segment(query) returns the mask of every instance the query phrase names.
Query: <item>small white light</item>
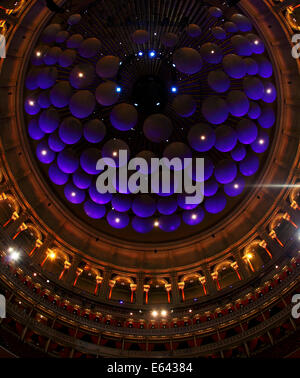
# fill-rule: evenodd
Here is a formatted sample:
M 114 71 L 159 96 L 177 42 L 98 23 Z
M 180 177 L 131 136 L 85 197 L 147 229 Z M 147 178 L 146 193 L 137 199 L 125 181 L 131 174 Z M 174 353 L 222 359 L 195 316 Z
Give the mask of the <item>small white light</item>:
M 165 317 L 167 315 L 167 311 L 166 310 L 162 310 L 161 312 L 161 316 Z
M 172 93 L 176 93 L 177 91 L 177 87 L 173 86 L 171 89 Z
M 143 52 L 141 50 L 138 54 L 139 56 L 143 56 Z
M 262 139 L 260 139 L 259 142 L 259 144 L 262 144 L 260 145 L 264 144 L 264 140 Z
M 71 194 L 72 197 L 75 197 L 76 195 L 75 191 L 74 193 L 73 191 Z
M 192 309 L 189 309 L 189 313 L 192 313 Z
M 83 72 L 79 72 L 78 75 L 79 78 L 83 78 L 84 76 Z
M 29 104 L 30 106 L 34 106 L 35 104 L 36 103 L 32 100 L 29 100 Z
M 255 45 L 258 45 L 259 43 L 258 39 L 257 41 L 256 39 L 254 42 Z
M 20 255 L 18 252 L 12 252 L 10 256 L 11 260 L 16 261 L 19 259 Z
M 238 183 L 237 185 L 236 183 L 234 186 L 235 189 L 238 189 L 239 187 Z
M 49 283 L 51 281 L 47 280 L 46 282 Z
M 192 214 L 191 218 L 194 220 L 198 219 L 197 218 L 197 214 Z
M 137 108 L 138 104 L 139 103 L 134 103 L 134 107 L 135 105 Z
M 121 87 L 119 86 L 117 87 L 116 88 L 116 92 L 119 93 L 122 91 Z
M 155 57 L 156 53 L 155 51 L 150 51 L 149 54 L 150 58 L 151 58 Z
M 266 91 L 269 95 L 272 91 L 270 88 L 266 90 Z
M 40 57 L 41 56 L 41 52 L 39 51 L 37 51 L 36 54 L 37 57 Z
M 117 223 L 119 223 L 120 222 L 120 218 L 116 218 L 115 221 Z
M 214 54 L 216 52 L 213 50 L 211 50 L 211 54 Z
M 117 151 L 113 151 L 113 155 L 115 158 L 118 154 Z
M 159 222 L 157 221 L 155 221 L 154 224 L 155 227 L 158 227 L 159 226 Z
M 156 106 L 160 106 L 160 102 L 158 102 L 157 101 Z
M 8 252 L 11 253 L 15 250 L 11 247 L 9 247 Z
M 41 153 L 43 156 L 47 155 L 47 150 L 42 150 Z
M 202 135 L 201 138 L 201 140 L 206 140 L 206 136 L 204 135 Z

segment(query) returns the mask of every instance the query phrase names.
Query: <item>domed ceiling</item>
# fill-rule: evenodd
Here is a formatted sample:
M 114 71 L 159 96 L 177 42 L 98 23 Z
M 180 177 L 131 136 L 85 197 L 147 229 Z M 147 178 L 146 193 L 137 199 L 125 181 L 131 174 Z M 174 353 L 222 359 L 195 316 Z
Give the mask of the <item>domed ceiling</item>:
M 24 86 L 25 122 L 33 156 L 49 188 L 74 216 L 103 234 L 133 242 L 168 242 L 190 237 L 221 223 L 241 206 L 262 172 L 273 137 L 273 131 L 276 120 L 276 87 L 271 60 L 263 39 L 250 20 L 240 9 L 230 8 L 226 14 L 218 8 L 205 6 L 196 1 L 177 1 L 176 7 L 168 1 L 149 2 L 137 1 L 92 2 L 82 14 L 62 15 L 59 23 L 55 20 L 44 29 L 33 51 Z M 170 193 L 135 194 L 122 192 L 115 181 L 117 192 L 113 194 L 99 194 L 95 184 L 98 174 L 96 163 L 101 157 L 111 158 L 117 162 L 119 150 L 128 150 L 129 157 L 169 157 L 201 157 L 205 158 L 204 187 L 204 202 L 187 206 L 184 194 L 176 194 L 171 186 Z M 200 179 L 193 174 L 193 181 Z M 149 172 L 144 172 L 146 180 Z

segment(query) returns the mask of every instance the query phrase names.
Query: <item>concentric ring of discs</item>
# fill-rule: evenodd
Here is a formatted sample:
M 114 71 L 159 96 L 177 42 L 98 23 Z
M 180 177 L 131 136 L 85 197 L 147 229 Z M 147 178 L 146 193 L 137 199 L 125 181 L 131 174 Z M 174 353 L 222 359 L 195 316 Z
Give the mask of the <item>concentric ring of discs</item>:
M 227 20 L 220 8 L 213 7 L 200 10 L 206 12 L 203 24 L 192 23 L 184 29 L 168 31 L 166 27 L 156 38 L 155 46 L 150 31 L 136 28 L 121 42 L 107 44 L 99 32 L 95 37 L 85 22 L 85 16 L 76 14 L 66 19 L 64 24 L 50 24 L 44 31 L 37 46 L 33 51 L 30 68 L 25 81 L 26 91 L 24 108 L 28 116 L 27 125 L 30 138 L 34 141 L 36 156 L 41 163 L 47 165 L 49 178 L 56 185 L 62 188 L 65 198 L 75 206 L 81 206 L 86 215 L 93 219 L 105 219 L 110 226 L 120 229 L 131 225 L 136 232 L 148 233 L 156 226 L 167 232 L 175 231 L 183 221 L 188 226 L 198 225 L 207 217 L 222 212 L 232 197 L 240 196 L 251 179 L 258 171 L 260 163 L 259 155 L 268 149 L 271 137 L 269 129 L 276 123 L 275 111 L 276 89 L 274 82 L 272 65 L 266 53 L 263 41 L 256 33 L 247 17 L 237 12 Z M 118 161 L 118 151 L 126 149 L 130 158 L 137 156 L 144 157 L 148 162 L 153 157 L 205 158 L 204 187 L 204 203 L 186 205 L 186 194 L 175 194 L 177 183 L 172 184 L 169 193 L 162 193 L 161 189 L 152 194 L 132 194 L 114 181 L 117 193 L 102 194 L 97 191 L 95 183 L 98 173 L 96 163 L 101 157 Z M 177 74 L 176 90 L 170 91 L 167 105 L 164 109 L 144 117 L 137 105 L 130 100 L 129 83 L 138 78 L 137 68 L 143 72 L 155 73 L 155 66 L 168 64 Z M 194 181 L 200 180 L 193 168 L 189 174 Z M 133 63 L 126 65 L 127 56 L 133 56 Z M 143 172 L 145 180 L 149 181 L 148 172 Z M 120 44 L 125 46 L 121 53 Z

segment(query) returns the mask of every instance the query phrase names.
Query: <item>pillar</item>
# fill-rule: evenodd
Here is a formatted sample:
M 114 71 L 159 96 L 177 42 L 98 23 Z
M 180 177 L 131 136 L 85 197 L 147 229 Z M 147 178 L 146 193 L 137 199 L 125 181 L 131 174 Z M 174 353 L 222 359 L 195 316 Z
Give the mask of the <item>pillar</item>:
M 204 265 L 202 268 L 202 270 L 204 274 L 206 281 L 207 288 L 208 294 L 208 295 L 212 295 L 216 293 L 217 293 L 217 289 L 215 284 L 211 275 L 210 267 L 208 265 Z
M 76 276 L 76 272 L 79 264 L 80 264 L 81 260 L 81 256 L 77 255 L 73 256 L 73 257 L 71 265 L 68 270 L 64 277 L 64 282 L 66 286 L 70 288 L 73 284 Z
M 179 304 L 180 302 L 180 295 L 178 285 L 178 277 L 176 272 L 174 272 L 173 274 L 172 272 L 171 280 L 172 294 L 172 298 L 173 304 Z
M 103 273 L 103 279 L 101 288 L 99 296 L 100 298 L 105 300 L 108 298 L 109 288 L 109 284 L 110 278 L 112 273 L 110 269 L 105 269 Z
M 238 266 L 238 270 L 240 274 L 242 279 L 247 279 L 250 275 L 246 268 L 245 263 L 241 256 L 241 251 L 237 250 L 233 250 L 232 253 L 236 261 Z
M 54 239 L 51 235 L 47 235 L 43 243 L 42 244 L 35 252 L 32 256 L 32 261 L 38 264 L 40 264 L 44 258 L 45 256 L 45 252 L 51 247 L 54 240 Z
M 143 305 L 144 297 L 144 282 L 145 278 L 144 273 L 140 272 L 139 272 L 137 277 L 137 281 L 136 298 L 136 304 L 141 305 Z

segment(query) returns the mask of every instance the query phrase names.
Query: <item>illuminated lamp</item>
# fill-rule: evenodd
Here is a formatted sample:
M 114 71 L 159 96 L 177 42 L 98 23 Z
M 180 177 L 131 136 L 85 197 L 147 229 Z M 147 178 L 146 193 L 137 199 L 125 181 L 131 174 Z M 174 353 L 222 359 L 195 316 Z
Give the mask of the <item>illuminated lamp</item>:
M 205 213 L 202 207 L 198 207 L 197 209 L 191 210 L 187 210 L 182 213 L 182 218 L 184 222 L 185 223 L 192 226 L 201 223 L 204 218 L 205 214 Z
M 107 214 L 106 218 L 109 224 L 114 228 L 121 229 L 126 227 L 129 223 L 129 217 L 127 213 L 120 213 L 113 210 L 110 210 Z
M 56 156 L 56 155 L 48 146 L 47 142 L 43 141 L 39 143 L 36 148 L 36 154 L 39 161 L 45 164 L 49 164 L 52 163 Z

